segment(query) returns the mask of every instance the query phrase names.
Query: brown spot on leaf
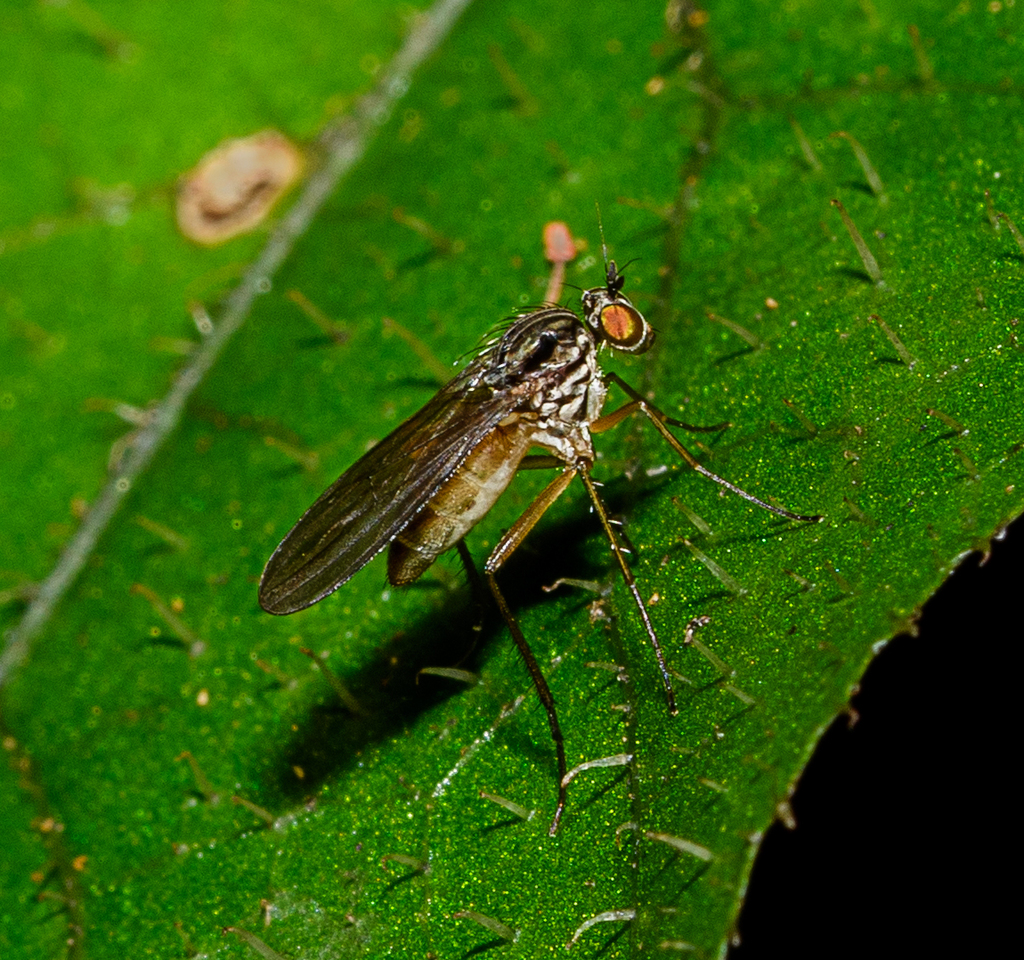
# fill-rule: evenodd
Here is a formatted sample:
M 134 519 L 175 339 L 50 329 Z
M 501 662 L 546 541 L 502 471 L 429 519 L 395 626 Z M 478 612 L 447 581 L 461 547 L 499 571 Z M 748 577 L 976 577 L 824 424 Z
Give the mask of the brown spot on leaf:
M 200 244 L 215 245 L 254 228 L 264 219 L 274 204 L 298 177 L 302 166 L 302 157 L 297 148 L 278 132 L 269 129 L 245 138 L 226 141 L 209 153 L 181 180 L 177 200 L 177 221 L 184 236 Z

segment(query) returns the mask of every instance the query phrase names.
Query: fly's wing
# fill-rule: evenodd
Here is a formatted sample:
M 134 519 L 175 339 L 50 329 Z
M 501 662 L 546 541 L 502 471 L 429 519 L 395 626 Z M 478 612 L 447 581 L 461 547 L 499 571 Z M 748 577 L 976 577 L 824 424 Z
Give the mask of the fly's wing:
M 509 396 L 483 388 L 466 388 L 468 370 L 441 390 L 430 402 L 355 463 L 317 499 L 279 545 L 265 567 L 259 587 L 259 603 L 266 612 L 279 615 L 292 613 L 314 604 L 342 585 L 396 537 L 467 457 L 488 432 L 510 412 Z

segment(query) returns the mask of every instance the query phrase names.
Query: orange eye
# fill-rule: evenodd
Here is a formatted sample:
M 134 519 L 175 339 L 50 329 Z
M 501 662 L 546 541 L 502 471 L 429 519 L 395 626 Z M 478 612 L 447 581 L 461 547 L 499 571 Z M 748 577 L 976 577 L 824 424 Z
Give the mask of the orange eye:
M 630 306 L 619 303 L 614 303 L 605 307 L 601 313 L 601 326 L 606 336 L 614 345 L 627 347 L 635 345 L 643 336 L 644 330 L 644 323 L 638 312 Z

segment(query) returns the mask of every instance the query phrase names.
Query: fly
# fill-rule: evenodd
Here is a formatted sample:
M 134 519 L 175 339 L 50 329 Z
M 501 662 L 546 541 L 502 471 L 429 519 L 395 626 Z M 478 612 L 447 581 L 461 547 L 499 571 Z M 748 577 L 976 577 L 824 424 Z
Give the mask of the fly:
M 555 834 L 566 805 L 566 757 L 553 696 L 533 654 L 498 585 L 497 573 L 545 512 L 578 475 L 587 490 L 655 654 L 671 715 L 678 713 L 671 678 L 661 646 L 618 537 L 590 473 L 595 459 L 592 435 L 613 427 L 635 411 L 643 414 L 689 467 L 760 507 L 791 520 L 817 522 L 821 517 L 796 514 L 762 501 L 703 467 L 667 428 L 697 429 L 665 415 L 614 373 L 602 373 L 597 356 L 604 345 L 632 355 L 648 351 L 655 332 L 622 291 L 625 279 L 613 260 L 606 265 L 605 285 L 581 293 L 582 320 L 570 309 L 550 306 L 518 317 L 429 402 L 347 470 L 311 506 L 277 547 L 267 564 L 259 586 L 259 604 L 271 615 L 291 614 L 316 603 L 340 587 L 382 550 L 388 549 L 387 576 L 393 586 L 414 582 L 444 551 L 457 546 L 491 508 L 519 469 L 545 467 L 560 471 L 501 538 L 484 564 L 485 578 L 529 672 L 548 717 L 559 769 L 558 805 L 549 832 Z M 601 413 L 612 383 L 628 397 L 626 404 L 605 416 Z

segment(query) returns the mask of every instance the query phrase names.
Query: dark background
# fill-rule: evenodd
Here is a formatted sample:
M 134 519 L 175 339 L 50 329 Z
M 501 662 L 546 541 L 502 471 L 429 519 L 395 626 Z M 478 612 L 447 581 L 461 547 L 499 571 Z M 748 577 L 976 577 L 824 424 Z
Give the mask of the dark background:
M 797 828 L 791 831 L 776 823 L 766 835 L 739 924 L 740 944 L 730 951 L 730 960 L 774 957 L 999 956 L 1000 931 L 1014 926 L 1020 844 L 1018 787 L 1013 786 L 1020 762 L 1015 725 L 1023 693 L 1017 668 L 1023 634 L 1020 601 L 1024 588 L 1024 521 L 1016 521 L 982 567 L 979 554 L 970 555 L 923 609 L 917 637 L 898 636 L 872 662 L 852 703 L 860 717 L 851 729 L 845 717 L 833 723 L 804 773 L 792 802 Z

